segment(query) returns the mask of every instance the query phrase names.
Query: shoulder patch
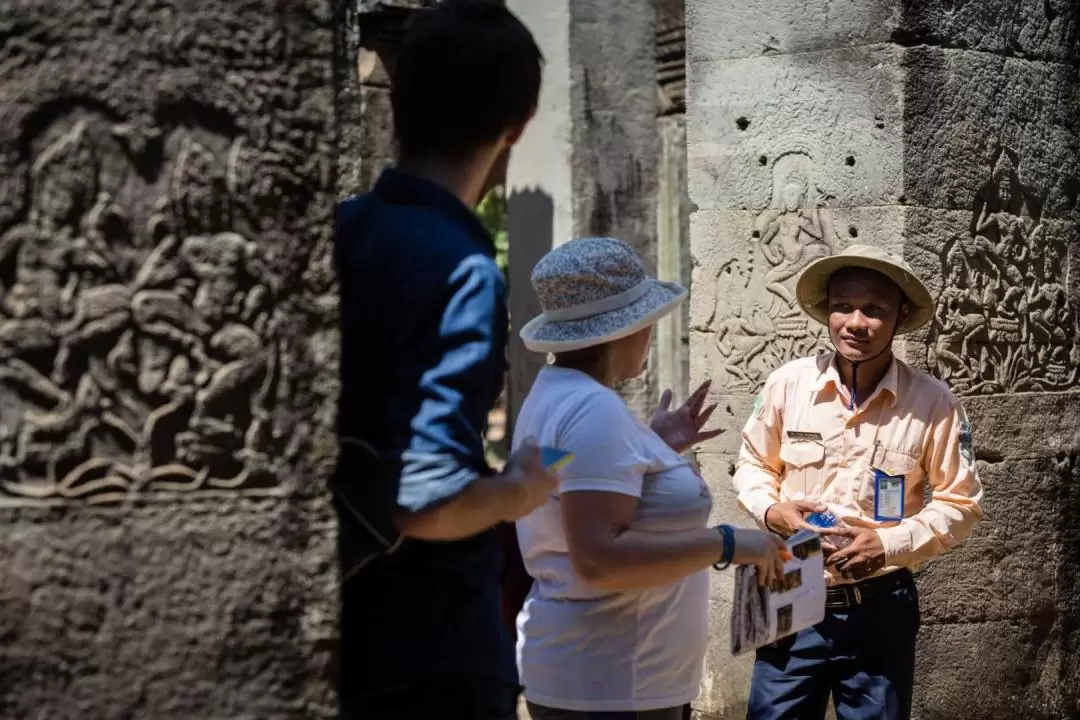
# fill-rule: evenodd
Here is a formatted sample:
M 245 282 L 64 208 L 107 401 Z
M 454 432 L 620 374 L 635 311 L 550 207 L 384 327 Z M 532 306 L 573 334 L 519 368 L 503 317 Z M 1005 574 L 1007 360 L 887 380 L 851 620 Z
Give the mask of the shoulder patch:
M 961 454 L 966 463 L 973 464 L 974 460 L 973 452 L 972 431 L 972 426 L 969 421 L 965 420 L 960 423 L 959 436 L 959 442 Z

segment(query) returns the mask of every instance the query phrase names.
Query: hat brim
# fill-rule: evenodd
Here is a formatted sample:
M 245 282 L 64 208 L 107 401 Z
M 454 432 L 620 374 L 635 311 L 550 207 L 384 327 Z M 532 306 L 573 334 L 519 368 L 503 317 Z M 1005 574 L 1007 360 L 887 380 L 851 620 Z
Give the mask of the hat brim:
M 796 284 L 796 296 L 800 306 L 806 314 L 823 325 L 828 325 L 828 279 L 837 271 L 847 268 L 863 268 L 876 271 L 892 280 L 905 294 L 911 306 L 908 316 L 897 328 L 896 334 L 900 335 L 914 331 L 925 325 L 933 318 L 935 311 L 934 299 L 925 284 L 906 269 L 893 263 L 875 258 L 866 258 L 847 255 L 836 255 L 817 260 L 805 269 Z
M 650 287 L 646 293 L 636 301 L 625 307 L 579 319 L 562 321 L 552 321 L 542 315 L 532 319 L 518 333 L 529 351 L 552 353 L 568 352 L 602 344 L 626 337 L 654 324 L 677 308 L 687 298 L 687 290 L 678 284 L 655 280 L 649 280 Z

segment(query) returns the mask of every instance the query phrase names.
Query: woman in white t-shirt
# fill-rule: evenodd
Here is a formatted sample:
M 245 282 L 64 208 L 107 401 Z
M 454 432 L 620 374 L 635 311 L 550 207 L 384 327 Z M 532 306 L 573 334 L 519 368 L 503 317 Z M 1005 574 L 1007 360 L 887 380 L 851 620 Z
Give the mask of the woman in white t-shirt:
M 779 537 L 761 531 L 706 526 L 713 501 L 706 483 L 680 452 L 716 433 L 700 431 L 713 409 L 702 409 L 708 386 L 703 384 L 679 410 L 668 412 L 669 392 L 648 425 L 635 416 L 611 386 L 641 373 L 650 347 L 652 326 L 686 299 L 683 287 L 647 278 L 640 260 L 627 244 L 614 239 L 590 238 L 568 241 L 545 256 L 536 267 L 531 278 L 544 312 L 521 329 L 521 336 L 529 350 L 554 354 L 554 363 L 542 369 L 522 407 L 515 430 L 515 443 L 527 438 L 575 453 L 573 461 L 562 470 L 560 492 L 516 525 L 525 568 L 535 581 L 518 618 L 518 665 L 532 720 L 568 720 L 588 718 L 674 720 L 689 717 L 689 703 L 698 693 L 707 633 L 708 567 L 756 563 L 763 583 L 782 571 L 784 547 Z

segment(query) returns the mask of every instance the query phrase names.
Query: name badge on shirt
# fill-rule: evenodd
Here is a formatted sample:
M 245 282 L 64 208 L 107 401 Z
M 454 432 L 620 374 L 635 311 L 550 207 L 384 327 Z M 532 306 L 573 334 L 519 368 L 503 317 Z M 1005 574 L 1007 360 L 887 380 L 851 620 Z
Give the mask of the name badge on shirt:
M 890 475 L 880 469 L 874 469 L 874 520 L 879 521 L 901 521 L 904 517 L 905 475 Z
M 809 442 L 822 440 L 822 435 L 817 432 L 812 432 L 788 430 L 787 435 L 792 441 L 805 441 Z

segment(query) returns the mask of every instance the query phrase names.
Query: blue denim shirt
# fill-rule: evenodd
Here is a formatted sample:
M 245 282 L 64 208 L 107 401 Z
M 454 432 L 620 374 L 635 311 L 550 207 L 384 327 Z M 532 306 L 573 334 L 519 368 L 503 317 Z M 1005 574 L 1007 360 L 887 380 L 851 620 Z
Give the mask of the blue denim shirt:
M 488 414 L 500 391 L 506 367 L 507 316 L 505 279 L 494 261 L 494 243 L 475 214 L 447 189 L 389 168 L 369 194 L 343 201 L 337 212 L 336 253 L 341 291 L 341 385 L 338 426 L 343 435 L 359 438 L 374 447 L 380 459 L 354 482 L 370 484 L 371 496 L 412 511 L 431 507 L 456 495 L 477 477 L 491 472 L 485 460 L 483 437 Z M 424 682 L 424 676 L 471 673 L 517 683 L 511 640 L 501 621 L 499 599 L 500 550 L 493 530 L 464 540 L 440 543 L 406 540 L 397 551 L 376 561 L 343 588 L 343 681 L 361 695 Z

